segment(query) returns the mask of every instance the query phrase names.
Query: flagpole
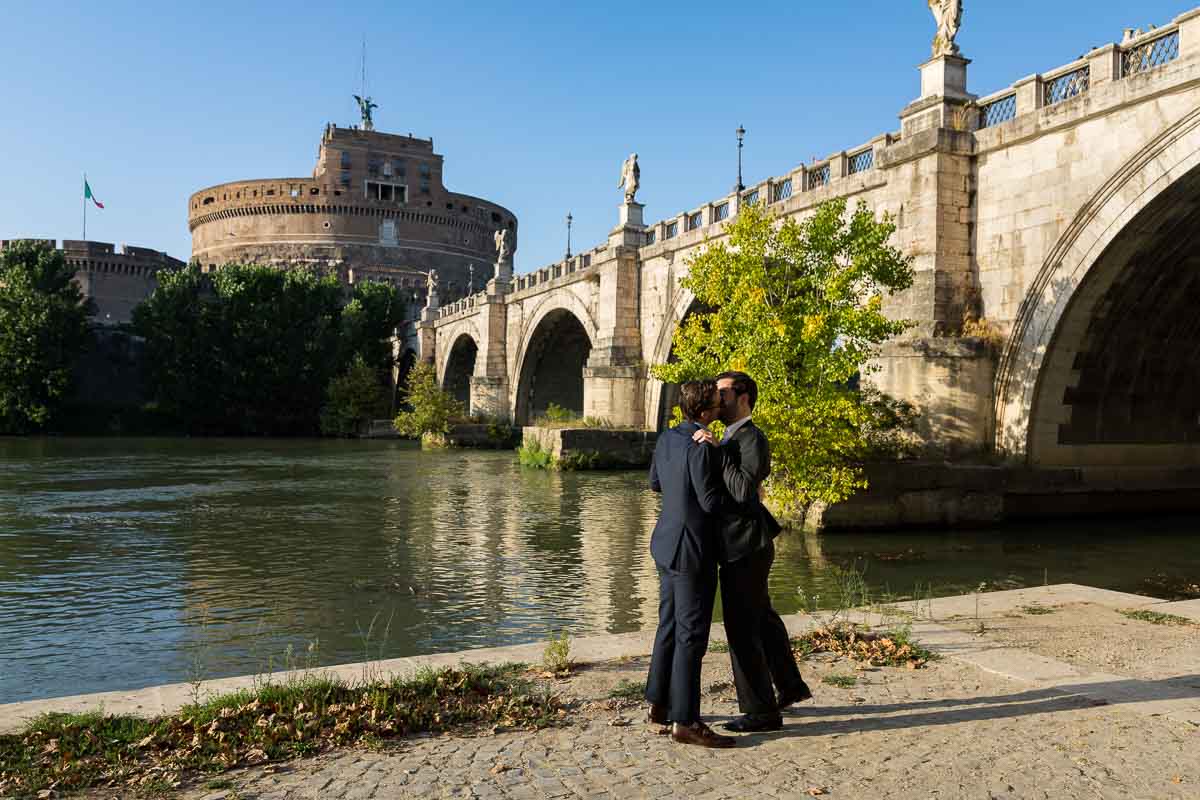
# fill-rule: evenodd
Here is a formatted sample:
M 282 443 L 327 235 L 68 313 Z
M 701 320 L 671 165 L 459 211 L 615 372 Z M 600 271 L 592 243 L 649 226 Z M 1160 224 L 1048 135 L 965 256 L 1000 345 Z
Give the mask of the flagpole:
M 86 175 L 86 171 L 84 174 L 84 187 L 82 204 L 83 218 L 83 229 L 82 240 L 86 242 L 86 188 L 87 184 Z

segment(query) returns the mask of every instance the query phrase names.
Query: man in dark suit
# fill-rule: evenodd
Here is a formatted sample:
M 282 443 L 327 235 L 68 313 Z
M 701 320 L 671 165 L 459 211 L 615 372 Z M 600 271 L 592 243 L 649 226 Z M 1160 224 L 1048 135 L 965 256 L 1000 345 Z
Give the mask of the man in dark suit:
M 735 733 L 775 730 L 782 726 L 781 709 L 812 696 L 796 665 L 786 627 L 770 602 L 768 580 L 775 553 L 773 541 L 782 528 L 760 500 L 760 487 L 771 471 L 769 442 L 750 418 L 758 395 L 757 383 L 744 372 L 725 372 L 716 379 L 721 400 L 721 421 L 727 426 L 720 448 L 723 481 L 729 496 L 720 514 L 720 582 L 724 619 L 740 710 L 743 716 L 724 725 Z M 712 434 L 702 430 L 693 435 L 696 440 L 715 444 Z M 780 690 L 777 699 L 772 683 Z
M 662 509 L 649 544 L 660 578 L 659 620 L 646 687 L 646 698 L 650 705 L 648 721 L 659 725 L 671 724 L 671 736 L 677 742 L 708 747 L 730 747 L 736 743 L 732 737 L 718 735 L 700 720 L 701 666 L 707 647 L 717 583 L 716 522 L 724 491 L 716 464 L 718 455 L 711 447 L 693 440 L 693 434 L 717 417 L 719 400 L 714 380 L 686 382 L 681 388 L 681 407 L 687 421 L 659 436 L 649 476 L 652 489 L 663 494 Z

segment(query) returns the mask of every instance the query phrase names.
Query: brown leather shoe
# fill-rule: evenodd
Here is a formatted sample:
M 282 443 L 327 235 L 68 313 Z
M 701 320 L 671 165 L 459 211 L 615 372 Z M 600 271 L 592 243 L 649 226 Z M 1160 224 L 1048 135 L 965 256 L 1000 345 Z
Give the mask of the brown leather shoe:
M 653 725 L 665 726 L 670 724 L 667 715 L 667 708 L 661 705 L 651 703 L 646 716 L 646 723 Z
M 727 748 L 736 746 L 736 738 L 717 734 L 702 722 L 698 721 L 687 726 L 677 722 L 672 725 L 671 737 L 675 742 L 711 748 Z

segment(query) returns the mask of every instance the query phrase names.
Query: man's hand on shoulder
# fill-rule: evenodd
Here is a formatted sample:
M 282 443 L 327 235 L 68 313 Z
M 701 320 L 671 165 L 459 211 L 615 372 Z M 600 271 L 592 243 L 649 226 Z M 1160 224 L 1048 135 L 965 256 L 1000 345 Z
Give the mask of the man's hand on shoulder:
M 699 443 L 705 443 L 711 445 L 716 445 L 717 442 L 712 432 L 704 428 L 701 428 L 693 433 L 693 440 Z

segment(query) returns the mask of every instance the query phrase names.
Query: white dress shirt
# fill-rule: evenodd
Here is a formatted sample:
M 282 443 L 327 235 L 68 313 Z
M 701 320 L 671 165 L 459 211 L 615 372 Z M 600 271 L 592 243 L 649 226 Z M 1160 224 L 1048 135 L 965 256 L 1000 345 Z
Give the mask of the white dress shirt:
M 740 428 L 752 418 L 749 415 L 740 419 L 726 427 L 721 442 L 723 444 L 729 441 Z

